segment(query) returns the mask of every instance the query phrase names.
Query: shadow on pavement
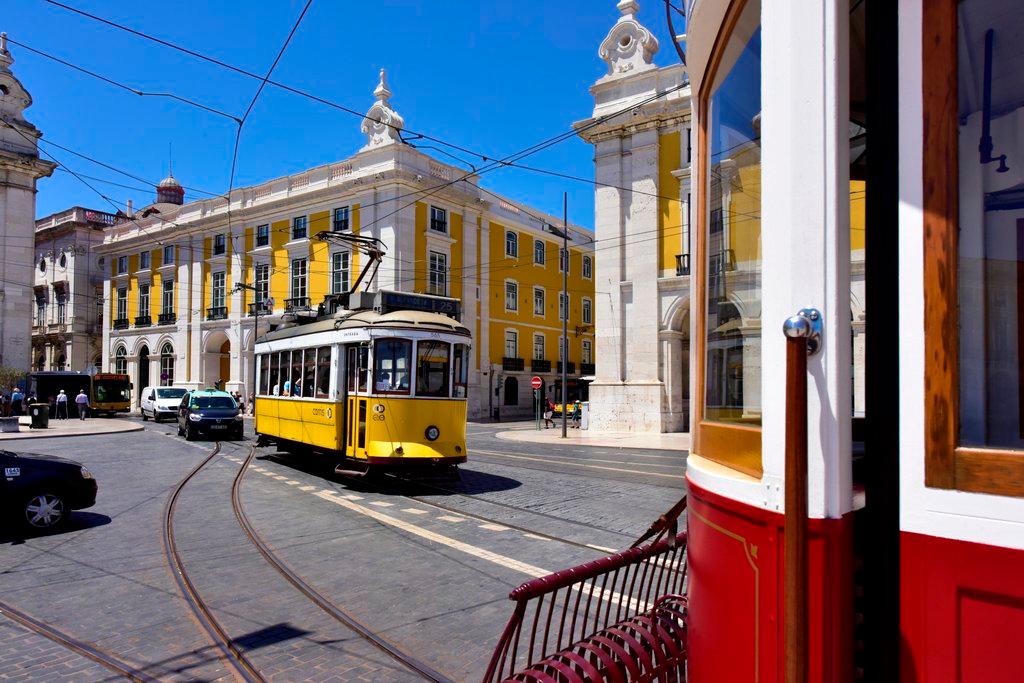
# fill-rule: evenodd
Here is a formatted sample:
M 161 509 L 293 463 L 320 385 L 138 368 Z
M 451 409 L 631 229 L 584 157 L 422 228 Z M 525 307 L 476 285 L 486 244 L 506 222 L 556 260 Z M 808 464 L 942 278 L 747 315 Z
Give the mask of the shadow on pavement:
M 84 511 L 73 511 L 67 523 L 61 526 L 47 530 L 37 530 L 21 528 L 17 528 L 16 522 L 11 524 L 12 529 L 6 526 L 0 533 L 0 543 L 9 543 L 16 544 L 32 539 L 63 535 L 69 533 L 107 525 L 112 521 L 110 517 L 102 514 Z

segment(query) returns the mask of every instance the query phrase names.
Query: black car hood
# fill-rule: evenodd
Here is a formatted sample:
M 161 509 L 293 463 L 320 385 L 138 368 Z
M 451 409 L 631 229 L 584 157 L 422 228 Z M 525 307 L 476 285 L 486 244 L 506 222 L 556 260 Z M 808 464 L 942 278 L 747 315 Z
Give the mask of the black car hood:
M 44 462 L 48 463 L 78 467 L 83 467 L 82 463 L 69 459 L 57 456 L 43 454 L 23 453 L 17 453 L 6 451 L 7 454 L 19 460 L 26 460 Z
M 201 409 L 193 412 L 199 414 L 202 418 L 209 419 L 221 418 L 222 419 L 230 419 L 235 417 L 238 413 L 238 409 Z

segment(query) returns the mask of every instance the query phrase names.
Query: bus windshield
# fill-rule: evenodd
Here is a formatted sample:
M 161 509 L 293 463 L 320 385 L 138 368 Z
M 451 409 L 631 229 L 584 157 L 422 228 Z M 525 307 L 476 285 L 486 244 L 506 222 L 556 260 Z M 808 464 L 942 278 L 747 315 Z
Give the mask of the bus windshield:
M 131 396 L 128 381 L 106 380 L 101 380 L 94 383 L 94 398 L 95 402 L 100 403 L 122 401 L 130 401 Z

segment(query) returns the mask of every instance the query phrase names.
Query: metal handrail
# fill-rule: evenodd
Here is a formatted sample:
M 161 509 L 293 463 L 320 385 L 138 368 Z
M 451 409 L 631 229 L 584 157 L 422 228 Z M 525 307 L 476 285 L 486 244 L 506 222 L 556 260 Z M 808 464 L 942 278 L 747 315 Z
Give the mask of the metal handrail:
M 228 318 L 228 310 L 226 306 L 220 306 L 218 307 L 211 307 L 207 309 L 206 320 L 222 320 Z

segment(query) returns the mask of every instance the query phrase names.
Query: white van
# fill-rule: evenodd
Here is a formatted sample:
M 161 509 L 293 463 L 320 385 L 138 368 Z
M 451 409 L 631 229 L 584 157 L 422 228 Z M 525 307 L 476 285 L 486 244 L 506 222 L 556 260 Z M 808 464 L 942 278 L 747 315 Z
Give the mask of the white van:
M 151 417 L 156 421 L 160 421 L 161 417 L 176 418 L 178 408 L 182 398 L 187 392 L 185 388 L 161 386 L 162 387 L 147 387 L 142 391 L 140 406 L 140 411 L 144 421 Z

